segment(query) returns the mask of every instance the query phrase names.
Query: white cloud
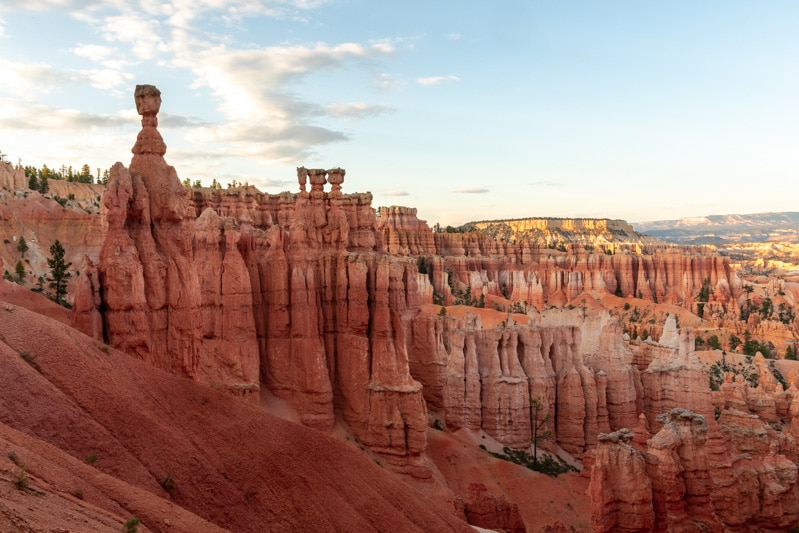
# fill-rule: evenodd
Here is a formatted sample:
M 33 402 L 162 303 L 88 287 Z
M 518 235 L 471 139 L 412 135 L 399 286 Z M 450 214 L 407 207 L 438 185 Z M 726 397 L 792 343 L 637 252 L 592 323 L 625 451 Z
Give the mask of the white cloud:
M 89 8 L 94 5 L 103 3 L 102 0 L 4 0 L 3 4 L 5 9 L 11 11 L 44 11 L 42 10 L 66 11 L 75 10 L 83 8 Z
M 159 128 L 176 128 L 199 127 L 208 126 L 208 123 L 196 117 L 190 116 L 173 115 L 168 113 L 160 112 L 158 116 Z
M 110 69 L 88 69 L 76 71 L 71 75 L 71 80 L 78 83 L 85 82 L 95 88 L 106 91 L 110 91 L 121 86 L 126 86 L 128 81 L 134 78 L 133 74 Z
M 71 50 L 76 55 L 87 58 L 95 62 L 101 62 L 118 53 L 117 48 L 99 45 L 89 45 L 79 44 Z
M 461 35 L 460 33 L 451 33 L 447 35 L 447 39 L 452 40 L 460 40 L 462 36 Z
M 262 120 L 274 126 L 289 123 L 293 118 L 301 119 L 312 111 L 320 114 L 325 111 L 319 106 L 299 100 L 286 85 L 310 74 L 324 70 L 341 69 L 348 62 L 378 57 L 386 53 L 380 48 L 368 47 L 355 43 L 345 43 L 332 46 L 322 43 L 311 46 L 293 46 L 252 49 L 231 49 L 221 45 L 198 50 L 192 37 L 185 35 L 176 51 L 176 65 L 191 69 L 196 76 L 195 87 L 207 87 L 223 101 L 220 109 L 230 120 Z
M 375 76 L 374 86 L 379 90 L 383 91 L 387 91 L 399 88 L 401 85 L 396 79 L 395 77 L 390 74 L 386 73 L 380 73 Z
M 323 43 L 280 46 L 237 48 L 237 36 L 228 29 L 244 19 L 255 17 L 297 18 L 329 0 L 49 0 L 10 0 L 10 10 L 44 10 L 66 13 L 87 25 L 104 40 L 99 42 L 78 42 L 70 48 L 71 54 L 94 63 L 93 68 L 68 68 L 42 63 L 17 64 L 0 57 L 0 70 L 5 74 L 0 93 L 32 101 L 66 83 L 80 84 L 117 95 L 130 85 L 136 74 L 149 64 L 161 69 L 186 69 L 193 79 L 192 89 L 207 88 L 217 101 L 217 110 L 223 115 L 223 124 L 211 124 L 193 117 L 162 115 L 160 123 L 163 127 L 187 128 L 186 137 L 194 142 L 215 143 L 214 149 L 270 161 L 291 162 L 314 155 L 317 146 L 348 140 L 347 135 L 334 127 L 319 125 L 319 119 L 363 119 L 393 110 L 385 106 L 358 101 L 321 104 L 301 96 L 296 88 L 306 77 L 324 71 L 367 66 L 374 69 L 374 61 L 397 52 L 395 41 L 386 39 L 367 42 Z M 54 108 L 47 108 L 51 125 L 60 130 L 67 130 L 69 125 L 91 124 L 101 127 L 126 119 Z M 28 107 L 2 117 L 3 124 L 27 124 L 27 128 L 41 128 Z M 91 33 L 80 33 L 86 40 Z
M 387 111 L 384 107 L 360 102 L 332 104 L 326 107 L 300 98 L 290 87 L 310 74 L 325 70 L 338 70 L 350 63 L 378 58 L 391 53 L 387 47 L 354 43 L 282 46 L 246 49 L 233 49 L 223 45 L 205 47 L 186 31 L 178 30 L 175 34 L 175 65 L 190 69 L 195 77 L 194 88 L 207 87 L 220 102 L 219 108 L 228 122 L 221 126 L 201 128 L 193 133 L 197 140 L 237 143 L 236 149 L 259 154 L 268 160 L 286 162 L 311 156 L 315 146 L 346 140 L 347 136 L 341 132 L 319 126 L 314 123 L 316 119 L 326 116 L 360 118 Z
M 134 56 L 140 59 L 151 59 L 160 54 L 168 51 L 168 47 L 159 35 L 162 30 L 160 22 L 155 18 L 143 16 L 139 13 L 129 12 L 120 15 L 108 16 L 103 19 L 102 28 L 105 39 L 111 42 L 119 42 L 127 45 Z
M 42 95 L 49 93 L 55 88 L 69 83 L 76 84 L 86 84 L 99 89 L 108 91 L 125 84 L 134 76 L 118 70 L 110 69 L 59 70 L 48 64 L 40 62 L 30 63 L 21 63 L 0 58 L 0 72 L 3 72 L 3 83 L 0 94 L 4 93 L 25 100 L 32 101 Z
M 437 76 L 421 78 L 417 78 L 416 82 L 422 85 L 437 85 L 446 82 L 455 82 L 460 81 L 460 77 L 453 75 L 446 76 Z
M 50 106 L 19 101 L 5 100 L 0 103 L 0 126 L 11 129 L 58 131 L 67 132 L 92 128 L 117 127 L 131 124 L 130 120 L 120 115 L 109 115 L 85 113 L 73 109 L 55 108 Z
M 68 77 L 64 73 L 56 71 L 51 65 L 42 62 L 28 63 L 16 62 L 0 57 L 0 71 L 3 77 L 3 82 L 0 88 L 0 94 L 5 93 L 29 100 L 33 100 L 39 95 L 48 93 L 55 87 L 68 81 Z M 46 79 L 48 84 L 41 81 Z
M 352 102 L 348 103 L 336 103 L 328 105 L 326 109 L 327 113 L 331 116 L 343 118 L 362 119 L 371 116 L 375 116 L 386 112 L 393 111 L 393 109 L 385 106 L 369 104 L 362 102 Z
M 470 187 L 468 188 L 462 188 L 456 189 L 452 191 L 453 193 L 468 194 L 480 194 L 487 193 L 491 190 L 487 188 L 477 187 Z
M 407 196 L 410 194 L 408 191 L 400 189 L 391 189 L 393 190 L 388 190 L 382 193 L 383 196 L 396 197 L 400 197 Z
M 122 54 L 118 48 L 93 44 L 79 44 L 70 50 L 76 56 L 85 58 L 98 64 L 108 69 L 122 72 L 131 70 L 131 67 L 136 64 L 129 60 Z

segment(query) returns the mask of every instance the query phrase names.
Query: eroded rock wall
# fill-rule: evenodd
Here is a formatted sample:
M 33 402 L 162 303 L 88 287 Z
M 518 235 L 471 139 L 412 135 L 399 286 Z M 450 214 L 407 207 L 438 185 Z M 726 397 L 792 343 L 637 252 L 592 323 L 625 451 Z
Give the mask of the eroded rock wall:
M 175 170 L 164 161 L 166 147 L 156 127 L 161 94 L 152 86 L 138 86 L 135 99 L 143 121 L 129 169 L 118 163 L 112 167 L 103 203 L 108 229 L 96 268 L 90 260 L 80 280 L 75 323 L 85 331 L 159 367 L 257 402 L 261 383 L 296 408 L 304 424 L 323 430 L 332 429 L 337 409 L 357 438 L 397 470 L 419 477 L 431 476 L 424 454 L 426 446 L 427 412 L 420 384 L 410 376 L 405 333 L 420 304 L 416 263 L 383 254 L 370 194 L 345 195 L 341 192 L 344 170 L 297 169 L 302 191 L 296 194 L 265 195 L 247 187 L 226 191 L 192 191 L 182 186 Z M 101 333 L 97 332 L 97 315 L 101 316 Z M 304 190 L 309 178 L 312 190 Z
M 635 233 L 628 224 L 617 220 L 532 219 L 468 224 L 465 232 L 432 232 L 425 222 L 417 219 L 415 209 L 394 206 L 381 209 L 380 228 L 386 248 L 391 254 L 443 258 L 434 262 L 429 277 L 435 290 L 450 305 L 458 292 L 469 288 L 473 297 L 495 295 L 543 309 L 545 304 L 560 305 L 571 301 L 586 291 L 601 291 L 622 296 L 634 296 L 660 303 L 674 303 L 696 310 L 696 296 L 705 282 L 714 291 L 706 309 L 737 316 L 738 308 L 736 300 L 742 293 L 743 286 L 728 259 L 696 247 L 674 247 Z

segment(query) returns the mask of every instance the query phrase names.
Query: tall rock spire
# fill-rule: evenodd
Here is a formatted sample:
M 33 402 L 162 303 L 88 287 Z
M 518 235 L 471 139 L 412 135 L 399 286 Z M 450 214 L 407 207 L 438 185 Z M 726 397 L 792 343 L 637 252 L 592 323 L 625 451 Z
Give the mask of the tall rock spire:
M 159 89 L 152 85 L 137 85 L 135 91 L 134 95 L 137 111 L 142 117 L 142 129 L 138 135 L 136 143 L 132 149 L 132 154 L 137 155 L 152 154 L 162 156 L 166 153 L 166 146 L 160 134 L 157 129 L 158 124 L 157 115 L 160 109 L 161 103 L 161 94 Z

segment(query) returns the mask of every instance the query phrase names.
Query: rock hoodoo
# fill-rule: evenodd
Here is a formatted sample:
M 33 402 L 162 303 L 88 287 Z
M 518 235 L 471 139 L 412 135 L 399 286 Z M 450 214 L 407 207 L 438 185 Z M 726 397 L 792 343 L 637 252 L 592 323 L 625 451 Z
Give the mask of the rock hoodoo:
M 415 266 L 407 261 L 393 261 L 381 251 L 370 194 L 343 194 L 344 169 L 298 169 L 299 192 L 267 196 L 244 187 L 226 191 L 194 192 L 182 186 L 174 168 L 165 163 L 166 147 L 156 125 L 162 97 L 156 87 L 143 85 L 136 88 L 135 101 L 143 120 L 129 169 L 118 163 L 112 168 L 103 204 L 109 226 L 97 266 L 99 279 L 81 281 L 77 324 L 90 334 L 93 313 L 102 312 L 104 337 L 114 346 L 168 370 L 256 401 L 262 384 L 297 408 L 304 424 L 325 430 L 333 427 L 335 407 L 359 439 L 397 469 L 418 476 L 430 476 L 422 454 L 426 445 L 427 414 L 419 383 L 410 376 L 405 339 L 410 314 L 418 309 Z
M 608 253 L 592 253 L 591 244 L 566 250 L 542 246 L 529 236 L 542 224 L 519 224 L 527 237 L 495 239 L 481 231 L 434 232 L 408 207 L 372 208 L 372 195 L 343 192 L 344 169 L 297 169 L 298 191 L 267 195 L 250 186 L 215 189 L 186 189 L 164 158 L 167 148 L 156 126 L 162 97 L 154 86 L 137 86 L 134 99 L 143 120 L 129 167 L 115 163 L 102 202 L 108 229 L 97 262 L 86 260 L 77 283 L 73 321 L 82 330 L 156 366 L 255 402 L 266 390 L 292 404 L 304 425 L 328 431 L 341 419 L 360 442 L 394 470 L 424 479 L 434 478 L 426 454 L 428 421 L 439 420 L 449 429 L 481 430 L 501 444 L 523 450 L 531 445 L 532 400 L 540 401 L 554 439 L 541 447 L 563 450 L 590 465 L 593 531 L 742 531 L 794 525 L 799 519 L 796 458 L 799 408 L 795 386 L 785 391 L 770 376 L 765 360 L 756 360 L 761 385 L 755 389 L 730 376 L 716 393 L 708 389 L 708 373 L 694 351 L 694 333 L 668 317 L 659 339 L 631 344 L 619 321 L 597 303 L 608 293 L 691 307 L 701 286 L 714 286 L 712 309 L 732 308 L 743 287 L 726 258 L 639 243 L 648 253 L 635 254 L 614 245 Z M 476 486 L 461 495 L 465 513 L 492 527 L 522 528 L 515 505 Z M 617 221 L 594 229 L 602 232 L 627 230 Z

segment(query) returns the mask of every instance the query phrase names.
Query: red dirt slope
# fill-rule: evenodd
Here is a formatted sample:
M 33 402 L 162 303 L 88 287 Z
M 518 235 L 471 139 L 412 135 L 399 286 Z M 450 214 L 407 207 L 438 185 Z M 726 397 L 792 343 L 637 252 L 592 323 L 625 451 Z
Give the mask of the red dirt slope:
M 166 373 L 111 349 L 58 322 L 7 303 L 0 303 L 0 443 L 2 475 L 7 481 L 18 467 L 5 460 L 10 452 L 28 464 L 32 483 L 48 494 L 40 501 L 62 502 L 67 514 L 78 516 L 76 509 L 95 509 L 91 520 L 111 522 L 110 530 L 119 530 L 122 521 L 134 515 L 142 519 L 141 531 L 214 531 L 204 520 L 233 531 L 473 531 L 449 510 L 435 507 L 396 476 L 377 467 L 368 458 L 327 435 L 278 419 L 255 406 Z M 166 479 L 172 480 L 171 500 L 185 510 L 169 504 L 170 496 L 161 486 Z M 74 527 L 74 531 L 102 531 L 106 527 Z M 5 502 L 8 485 L 0 480 L 0 496 Z M 22 504 L 19 513 L 33 513 L 33 507 Z M 84 462 L 90 456 L 97 456 L 91 467 Z

